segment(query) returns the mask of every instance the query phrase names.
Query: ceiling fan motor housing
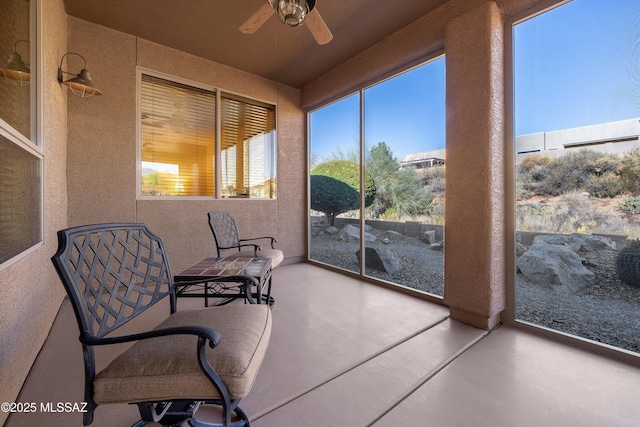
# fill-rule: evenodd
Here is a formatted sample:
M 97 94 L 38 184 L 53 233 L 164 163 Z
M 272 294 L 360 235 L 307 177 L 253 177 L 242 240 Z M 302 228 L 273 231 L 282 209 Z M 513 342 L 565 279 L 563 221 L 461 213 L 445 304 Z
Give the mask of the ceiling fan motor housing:
M 289 27 L 297 27 L 303 23 L 307 15 L 315 6 L 316 0 L 278 0 L 276 6 L 278 18 Z

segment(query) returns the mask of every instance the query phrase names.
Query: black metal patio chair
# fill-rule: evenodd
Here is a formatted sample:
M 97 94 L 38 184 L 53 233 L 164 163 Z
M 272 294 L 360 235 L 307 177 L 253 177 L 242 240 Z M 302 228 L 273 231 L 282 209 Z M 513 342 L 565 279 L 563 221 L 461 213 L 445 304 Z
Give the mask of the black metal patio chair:
M 235 250 L 234 255 L 241 255 L 254 257 L 271 258 L 271 268 L 274 269 L 281 264 L 284 258 L 283 252 L 275 248 L 276 238 L 269 236 L 249 238 L 240 238 L 239 231 L 235 220 L 229 212 L 223 211 L 210 211 L 208 215 L 209 224 L 215 240 L 218 257 L 222 257 L 226 250 Z M 264 298 L 272 304 L 271 291 L 271 279 L 269 279 L 267 286 L 267 292 Z M 265 248 L 255 242 L 261 240 L 268 240 L 271 247 Z
M 271 330 L 271 314 L 267 305 L 233 304 L 221 307 L 176 311 L 173 281 L 162 240 L 142 224 L 104 224 L 76 227 L 58 232 L 59 247 L 52 260 L 72 303 L 79 327 L 84 357 L 86 411 L 83 421 L 84 425 L 92 424 L 95 408 L 101 404 L 128 403 L 137 405 L 142 418 L 135 427 L 153 421 L 165 426 L 219 426 L 248 427 L 250 423 L 246 415 L 238 406 L 240 399 L 249 393 L 267 348 Z M 170 315 L 154 329 L 125 335 L 118 333 L 118 328 L 166 297 L 170 298 Z M 96 374 L 94 347 L 125 342 L 137 342 L 117 357 L 105 368 Z M 221 406 L 222 419 L 216 424 L 205 423 L 196 417 L 198 407 L 203 404 Z M 254 278 L 241 276 L 232 280 L 252 282 Z

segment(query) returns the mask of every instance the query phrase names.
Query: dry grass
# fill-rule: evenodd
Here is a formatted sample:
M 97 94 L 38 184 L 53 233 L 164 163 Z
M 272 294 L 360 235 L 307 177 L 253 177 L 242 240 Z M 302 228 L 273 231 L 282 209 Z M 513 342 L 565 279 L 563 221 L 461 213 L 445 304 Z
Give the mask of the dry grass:
M 640 238 L 640 226 L 635 220 L 635 215 L 628 215 L 617 207 L 626 200 L 624 196 L 607 199 L 599 199 L 580 193 L 572 193 L 550 198 L 535 197 L 518 202 L 516 210 L 517 230 L 522 231 L 568 234 L 576 233 L 589 234 L 597 233 L 602 234 L 627 235 L 630 240 Z

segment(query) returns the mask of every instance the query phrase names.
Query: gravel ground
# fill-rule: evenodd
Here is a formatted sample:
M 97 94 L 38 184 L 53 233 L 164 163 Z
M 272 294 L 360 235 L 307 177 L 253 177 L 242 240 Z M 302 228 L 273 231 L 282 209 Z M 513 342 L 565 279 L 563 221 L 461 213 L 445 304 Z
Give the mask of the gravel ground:
M 428 245 L 416 239 L 397 234 L 390 235 L 372 230 L 372 234 L 376 235 L 377 241 L 366 246 L 391 248 L 396 252 L 403 267 L 402 271 L 392 274 L 372 269 L 366 272 L 370 276 L 393 283 L 399 284 L 443 297 L 444 272 L 443 267 L 443 252 L 430 249 Z M 356 254 L 360 247 L 358 241 L 341 241 L 337 235 L 324 234 L 313 238 L 311 245 L 311 259 L 355 272 L 359 272 L 359 266 Z M 380 242 L 385 237 L 390 237 L 391 243 L 385 244 Z
M 622 284 L 617 278 L 614 268 L 617 251 L 612 250 L 584 254 L 586 265 L 596 276 L 594 283 L 573 294 L 562 292 L 549 285 L 529 282 L 518 273 L 516 279 L 516 318 L 624 349 L 640 353 L 640 289 Z M 371 230 L 378 240 L 366 246 L 382 246 L 394 249 L 404 268 L 393 275 L 373 270 L 367 272 L 370 276 L 442 296 L 443 294 L 443 252 L 431 249 L 425 244 L 415 239 L 400 235 L 389 235 Z M 339 240 L 338 236 L 325 233 L 312 238 L 310 255 L 312 259 L 352 271 L 358 271 L 356 252 L 359 248 L 359 242 Z M 387 245 L 381 243 L 381 239 L 387 235 L 392 241 Z
M 640 288 L 631 287 L 620 282 L 615 272 L 615 259 L 617 252 L 613 250 L 581 254 L 587 262 L 585 266 L 597 276 L 595 282 L 576 293 L 566 293 L 560 292 L 549 285 L 531 283 L 518 274 L 516 284 L 516 318 L 596 341 L 640 353 Z

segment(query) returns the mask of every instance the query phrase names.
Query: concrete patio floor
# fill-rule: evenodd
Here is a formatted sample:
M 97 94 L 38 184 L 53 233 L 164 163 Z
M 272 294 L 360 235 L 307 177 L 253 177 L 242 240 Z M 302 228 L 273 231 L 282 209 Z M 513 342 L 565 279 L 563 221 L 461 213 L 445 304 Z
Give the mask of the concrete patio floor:
M 274 272 L 273 331 L 268 351 L 253 389 L 240 405 L 248 415 L 253 427 L 322 426 L 575 426 L 640 426 L 640 407 L 636 399 L 640 384 L 640 368 L 510 327 L 501 327 L 489 333 L 449 319 L 447 308 L 308 264 L 295 264 L 278 267 Z M 49 336 L 22 389 L 18 402 L 81 402 L 83 398 L 82 350 L 77 338 L 78 330 L 70 304 L 65 299 Z M 82 426 L 82 416 L 77 413 L 37 413 L 11 414 L 4 427 L 43 426 Z M 129 426 L 139 419 L 137 407 L 128 405 L 104 405 L 96 409 L 93 427 Z M 131 330 L 157 324 L 168 313 L 168 303 L 145 313 L 140 323 L 125 326 Z M 97 354 L 98 368 L 104 366 L 124 348 L 119 346 Z M 179 309 L 198 306 L 199 300 L 180 300 Z

